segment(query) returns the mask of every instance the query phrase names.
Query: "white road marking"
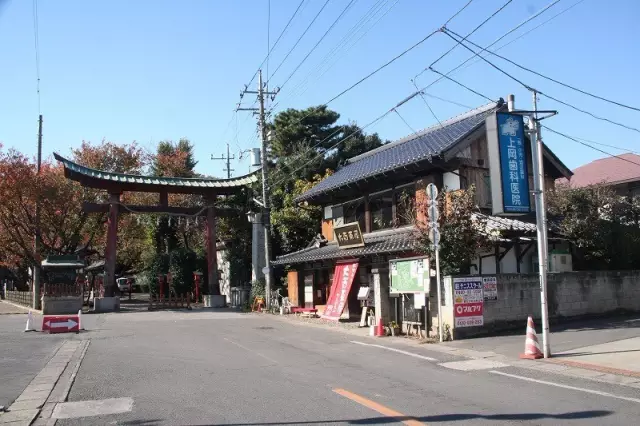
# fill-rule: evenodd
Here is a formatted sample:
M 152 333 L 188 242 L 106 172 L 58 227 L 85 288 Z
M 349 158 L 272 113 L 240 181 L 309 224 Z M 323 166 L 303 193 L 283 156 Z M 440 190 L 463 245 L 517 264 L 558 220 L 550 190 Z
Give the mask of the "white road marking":
M 434 358 L 413 353 L 381 345 L 373 344 L 366 343 L 357 341 L 351 341 L 351 343 L 366 346 L 375 347 L 395 352 L 403 354 L 409 356 L 425 360 L 432 362 L 436 362 L 438 361 Z
M 508 367 L 508 364 L 496 361 L 483 359 L 471 359 L 471 360 L 448 362 L 439 364 L 438 365 L 446 368 L 464 371 L 483 370 L 488 369 Z
M 579 391 L 592 394 L 638 403 L 640 403 L 640 399 L 636 398 L 621 396 L 612 394 L 607 392 L 578 387 L 556 383 L 512 374 L 502 372 L 493 370 L 488 373 L 496 374 L 517 379 L 523 380 L 546 385 L 558 387 L 571 390 Z
M 99 400 L 79 401 L 58 403 L 54 409 L 52 417 L 56 419 L 76 418 L 83 417 L 109 415 L 123 413 L 132 411 L 133 403 L 133 399 L 128 397 L 123 398 L 115 398 Z
M 223 339 L 247 351 L 255 354 L 273 363 L 278 364 L 279 362 L 263 354 L 252 349 L 242 345 L 239 343 L 225 337 Z

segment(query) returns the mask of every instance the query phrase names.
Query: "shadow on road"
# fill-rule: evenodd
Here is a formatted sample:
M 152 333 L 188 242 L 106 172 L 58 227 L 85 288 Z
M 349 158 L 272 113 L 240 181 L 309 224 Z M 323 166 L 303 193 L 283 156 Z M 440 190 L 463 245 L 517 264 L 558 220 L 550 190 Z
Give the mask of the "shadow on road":
M 224 423 L 225 426 L 290 425 L 309 425 L 320 424 L 343 423 L 356 425 L 375 424 L 387 424 L 413 420 L 427 423 L 432 422 L 441 422 L 464 421 L 480 419 L 491 421 L 527 421 L 547 419 L 568 420 L 586 419 L 604 417 L 612 414 L 613 412 L 605 410 L 591 410 L 587 411 L 580 411 L 557 414 L 543 413 L 525 413 L 503 414 L 486 415 L 480 414 L 447 414 L 417 417 L 404 416 L 388 417 L 389 416 L 357 419 L 325 420 L 311 421 L 294 421 L 286 422 L 280 421 L 252 423 Z M 162 423 L 162 419 L 154 419 L 150 420 L 134 420 L 117 422 L 121 425 L 134 426 L 149 426 Z M 221 426 L 224 424 L 212 424 L 207 426 Z

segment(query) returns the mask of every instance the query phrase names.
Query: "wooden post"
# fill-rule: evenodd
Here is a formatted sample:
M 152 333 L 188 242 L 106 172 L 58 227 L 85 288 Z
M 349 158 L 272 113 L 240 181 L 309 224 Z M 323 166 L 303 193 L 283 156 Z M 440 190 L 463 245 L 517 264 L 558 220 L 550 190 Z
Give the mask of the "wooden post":
M 206 237 L 207 245 L 207 261 L 208 285 L 209 295 L 220 295 L 220 289 L 218 279 L 216 243 L 217 236 L 216 235 L 215 212 L 214 206 L 207 209 Z
M 105 278 L 104 289 L 105 287 L 104 297 L 114 297 L 116 286 L 115 275 L 116 261 L 117 239 L 118 211 L 119 207 L 120 195 L 119 193 L 113 193 L 109 195 L 110 210 L 109 208 L 107 231 L 107 241 L 105 253 Z

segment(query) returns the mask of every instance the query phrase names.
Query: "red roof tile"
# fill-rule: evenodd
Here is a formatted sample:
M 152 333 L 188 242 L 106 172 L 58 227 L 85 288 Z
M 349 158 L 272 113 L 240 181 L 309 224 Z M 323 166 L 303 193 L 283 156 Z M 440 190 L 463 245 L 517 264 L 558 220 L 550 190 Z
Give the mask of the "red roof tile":
M 640 181 L 640 155 L 629 153 L 618 155 L 628 161 L 625 161 L 620 158 L 610 157 L 599 159 L 579 167 L 573 170 L 574 174 L 570 181 L 572 187 L 581 187 L 606 182 L 611 184 L 632 181 L 636 180 Z M 559 179 L 558 183 L 566 182 L 566 179 Z

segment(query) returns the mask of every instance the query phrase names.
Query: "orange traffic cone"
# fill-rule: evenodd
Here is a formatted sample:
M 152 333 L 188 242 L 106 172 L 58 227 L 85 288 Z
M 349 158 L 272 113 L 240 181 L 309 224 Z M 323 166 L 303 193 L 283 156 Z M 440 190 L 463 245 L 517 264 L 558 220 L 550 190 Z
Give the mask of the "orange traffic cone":
M 386 335 L 383 324 L 382 319 L 381 319 L 377 322 L 376 327 L 375 336 L 378 337 L 385 337 Z
M 528 317 L 526 332 L 525 349 L 524 354 L 520 354 L 520 359 L 539 359 L 544 357 L 544 356 L 540 348 L 535 329 L 535 325 L 531 316 Z

